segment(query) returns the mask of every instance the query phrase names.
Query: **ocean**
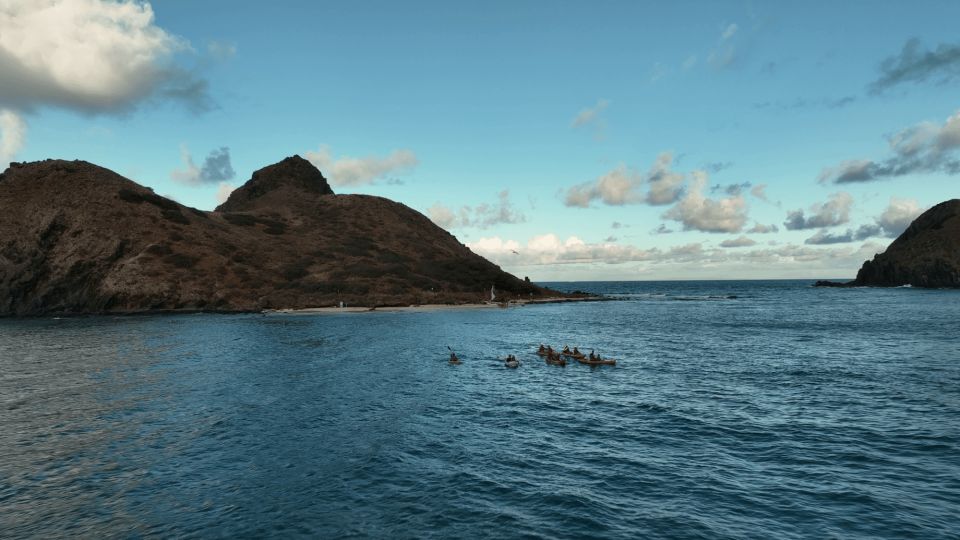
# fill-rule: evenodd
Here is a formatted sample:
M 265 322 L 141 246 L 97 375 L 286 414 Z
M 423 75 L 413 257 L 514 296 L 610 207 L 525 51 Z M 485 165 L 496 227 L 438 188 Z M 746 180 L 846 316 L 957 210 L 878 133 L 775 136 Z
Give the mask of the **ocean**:
M 555 283 L 551 286 L 608 294 L 616 301 L 438 312 L 313 315 L 192 315 L 0 320 L 0 537 L 105 537 L 648 538 L 957 538 L 960 534 L 960 291 L 909 289 L 820 289 L 805 281 Z M 615 367 L 549 366 L 533 353 L 539 344 L 579 346 L 619 360 Z M 498 356 L 517 354 L 521 368 L 505 369 Z M 462 365 L 448 365 L 448 345 L 464 359 Z

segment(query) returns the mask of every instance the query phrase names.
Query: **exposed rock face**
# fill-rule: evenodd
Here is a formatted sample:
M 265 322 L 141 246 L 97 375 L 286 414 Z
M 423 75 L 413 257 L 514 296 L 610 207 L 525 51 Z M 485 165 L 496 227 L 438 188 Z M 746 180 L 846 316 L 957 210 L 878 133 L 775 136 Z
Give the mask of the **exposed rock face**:
M 883 253 L 876 255 L 872 261 L 865 261 L 855 280 L 849 283 L 817 282 L 816 286 L 896 286 L 909 285 L 917 287 L 942 288 L 960 288 L 960 199 L 953 199 L 939 204 L 920 215 Z
M 334 195 L 320 171 L 297 155 L 260 170 L 213 213 L 182 206 L 108 170 L 86 162 L 53 160 L 12 165 L 0 177 L 0 316 L 184 310 L 247 311 L 269 308 L 298 308 L 333 305 L 341 301 L 354 305 L 391 305 L 479 301 L 493 284 L 501 295 L 541 296 L 546 290 L 512 276 L 476 254 L 418 212 L 384 198 L 360 195 Z

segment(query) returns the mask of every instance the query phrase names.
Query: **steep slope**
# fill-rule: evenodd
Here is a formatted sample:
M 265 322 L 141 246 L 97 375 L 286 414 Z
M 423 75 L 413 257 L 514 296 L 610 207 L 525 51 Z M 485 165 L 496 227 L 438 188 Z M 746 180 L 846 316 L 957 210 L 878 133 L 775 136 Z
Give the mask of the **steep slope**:
M 23 315 L 184 310 L 248 311 L 269 308 L 297 308 L 333 305 L 341 301 L 356 305 L 391 305 L 478 301 L 492 285 L 506 295 L 538 296 L 549 292 L 511 275 L 471 251 L 423 215 L 403 205 L 379 197 L 334 194 L 320 172 L 297 155 L 260 170 L 213 213 L 182 206 L 108 170 L 86 162 L 53 160 L 13 165 L 0 176 L 0 315 Z
M 863 264 L 853 284 L 875 286 L 893 286 L 910 285 L 918 287 L 953 288 L 960 287 L 960 199 L 952 199 L 936 205 L 922 214 L 881 254 L 876 255 L 874 259 Z

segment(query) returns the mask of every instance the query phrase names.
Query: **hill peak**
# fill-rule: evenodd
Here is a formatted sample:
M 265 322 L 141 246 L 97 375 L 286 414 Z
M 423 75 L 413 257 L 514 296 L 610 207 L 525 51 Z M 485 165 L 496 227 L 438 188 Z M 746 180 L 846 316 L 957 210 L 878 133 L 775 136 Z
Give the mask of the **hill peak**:
M 261 168 L 253 173 L 251 179 L 232 193 L 226 202 L 216 208 L 217 212 L 228 212 L 250 210 L 261 206 L 259 199 L 270 193 L 288 191 L 292 196 L 301 197 L 305 195 L 321 196 L 334 194 L 331 187 L 320 171 L 311 163 L 297 154 L 274 164 Z

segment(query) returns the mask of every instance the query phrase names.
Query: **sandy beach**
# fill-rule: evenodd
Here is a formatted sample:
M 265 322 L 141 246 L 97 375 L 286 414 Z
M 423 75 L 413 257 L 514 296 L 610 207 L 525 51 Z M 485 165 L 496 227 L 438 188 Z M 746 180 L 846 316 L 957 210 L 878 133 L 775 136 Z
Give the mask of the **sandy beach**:
M 589 297 L 577 298 L 556 297 L 530 300 L 512 300 L 507 303 L 486 302 L 482 303 L 450 304 L 429 304 L 402 306 L 386 306 L 376 307 L 352 306 L 338 307 L 334 306 L 298 309 L 287 309 L 263 310 L 263 314 L 331 314 L 401 312 L 417 313 L 423 312 L 473 310 L 484 309 L 505 309 L 521 307 L 530 305 L 564 303 L 609 301 L 614 299 L 606 297 Z

